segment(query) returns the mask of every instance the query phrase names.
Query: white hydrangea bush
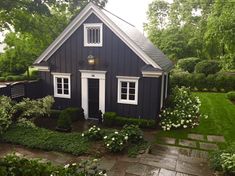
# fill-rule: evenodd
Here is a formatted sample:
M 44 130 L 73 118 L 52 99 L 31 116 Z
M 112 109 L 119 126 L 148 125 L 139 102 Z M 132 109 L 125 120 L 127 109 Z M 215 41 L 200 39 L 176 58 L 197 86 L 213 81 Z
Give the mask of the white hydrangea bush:
M 124 134 L 117 131 L 114 132 L 109 134 L 110 135 L 104 136 L 105 147 L 112 152 L 118 152 L 122 151 L 125 147 L 126 142 L 127 143 L 129 136 L 128 138 L 128 134 Z
M 160 115 L 159 116 L 162 120 L 160 121 L 160 125 L 163 130 L 168 131 L 172 129 L 173 128 L 193 128 L 199 125 L 199 120 L 202 115 L 200 113 L 200 109 L 201 103 L 199 98 L 195 96 L 191 93 L 189 88 L 185 88 L 185 87 L 180 88 L 176 87 L 173 91 L 171 100 L 171 104 L 172 106 L 162 111 Z

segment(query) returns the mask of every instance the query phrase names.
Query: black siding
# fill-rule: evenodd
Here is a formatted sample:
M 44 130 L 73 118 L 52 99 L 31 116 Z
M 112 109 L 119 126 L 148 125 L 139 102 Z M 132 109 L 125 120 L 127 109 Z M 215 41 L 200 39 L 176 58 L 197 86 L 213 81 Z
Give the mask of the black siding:
M 107 71 L 106 76 L 106 111 L 114 111 L 123 116 L 128 116 L 146 118 L 156 118 L 159 111 L 160 101 L 160 87 L 161 83 L 159 78 L 142 78 L 141 69 L 146 64 L 123 42 L 105 25 L 103 23 L 103 47 L 84 47 L 83 42 L 83 25 L 80 26 L 70 37 L 51 57 L 48 61 L 52 72 L 71 73 L 71 99 L 56 98 L 56 102 L 55 107 L 61 109 L 70 106 L 74 106 L 81 107 L 81 75 L 79 70 L 103 70 Z M 139 88 L 138 105 L 117 104 L 117 84 L 118 82 L 116 76 L 131 76 L 140 77 L 139 82 Z M 43 81 L 43 88 L 42 90 L 44 95 L 53 94 L 53 77 L 50 72 L 42 72 L 41 77 Z M 87 63 L 87 56 L 91 54 L 94 55 L 99 61 L 95 68 L 91 68 Z M 99 18 L 92 14 L 84 23 L 102 23 Z

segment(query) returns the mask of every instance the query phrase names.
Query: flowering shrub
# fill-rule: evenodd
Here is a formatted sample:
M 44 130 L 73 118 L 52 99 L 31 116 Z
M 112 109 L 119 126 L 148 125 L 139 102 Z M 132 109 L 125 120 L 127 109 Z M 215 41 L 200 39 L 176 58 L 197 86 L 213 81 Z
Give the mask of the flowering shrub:
M 54 102 L 54 98 L 51 96 L 47 96 L 41 99 L 35 100 L 31 100 L 28 98 L 24 98 L 21 102 L 17 103 L 14 107 L 20 114 L 19 118 L 25 118 L 36 117 L 40 117 L 45 115 L 49 115 L 50 113 L 51 108 Z
M 125 147 L 125 143 L 126 143 L 128 139 L 128 135 L 122 135 L 124 134 L 117 131 L 116 131 L 112 133 L 111 132 L 108 136 L 104 136 L 104 140 L 106 148 L 112 152 L 118 152 L 122 151 Z
M 4 156 L 6 157 L 0 159 L 0 175 L 19 175 L 48 176 L 63 176 L 67 175 L 72 176 L 104 176 L 106 175 L 104 170 L 99 170 L 97 167 L 97 160 L 80 161 L 82 163 L 78 163 L 68 164 L 63 167 L 64 166 L 57 166 L 53 165 L 49 162 L 44 162 L 38 159 L 30 159 L 24 158 L 15 154 L 11 154 L 11 155 Z
M 14 109 L 12 107 L 12 102 L 10 98 L 5 96 L 1 96 L 0 99 L 0 134 L 1 134 L 6 131 L 12 122 L 12 117 L 14 113 Z
M 171 103 L 173 106 L 164 110 L 163 111 L 159 116 L 164 120 L 161 120 L 160 125 L 161 126 L 163 130 L 169 130 L 172 128 L 177 128 L 181 127 L 186 128 L 193 128 L 199 124 L 200 113 L 199 112 L 201 103 L 198 97 L 193 96 L 191 93 L 189 88 L 185 88 L 185 87 L 180 88 L 176 87 L 173 91 L 173 93 L 171 99 Z
M 126 136 L 128 136 L 128 141 L 132 143 L 136 143 L 142 141 L 143 139 L 143 133 L 137 125 L 125 125 L 122 130 L 121 132 Z
M 219 150 L 215 151 L 210 154 L 210 159 L 211 165 L 214 170 L 221 171 L 227 174 L 224 175 L 235 175 L 235 143 L 231 143 L 227 148 L 223 150 Z
M 36 127 L 34 123 L 31 121 L 25 118 L 22 118 L 17 121 L 18 126 L 26 127 L 30 127 L 35 128 Z
M 90 128 L 89 129 L 89 130 L 83 133 L 82 132 L 82 136 L 87 138 L 91 140 L 100 140 L 104 137 L 103 136 L 101 129 L 98 127 L 96 127 L 95 125 Z

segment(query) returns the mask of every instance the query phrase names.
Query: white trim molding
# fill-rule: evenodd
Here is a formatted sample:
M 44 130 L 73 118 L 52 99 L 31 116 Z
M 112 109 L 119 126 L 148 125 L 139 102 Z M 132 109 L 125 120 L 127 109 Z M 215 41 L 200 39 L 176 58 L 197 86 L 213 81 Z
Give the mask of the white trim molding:
M 116 76 L 118 80 L 118 87 L 117 91 L 118 89 L 117 96 L 117 102 L 121 104 L 127 104 L 138 105 L 138 83 L 139 77 L 120 76 Z M 135 87 L 133 88 L 135 92 L 134 95 L 134 100 L 130 100 L 129 96 L 130 94 L 130 92 L 129 92 L 131 88 L 130 87 L 130 83 L 134 83 L 135 85 Z M 126 88 L 126 99 L 122 99 L 122 91 L 121 93 L 122 89 L 122 85 L 120 85 L 124 82 L 126 82 L 127 87 Z
M 102 47 L 103 45 L 103 24 L 101 23 L 85 23 L 84 26 L 84 46 L 87 47 Z M 87 31 L 91 29 L 91 28 L 98 29 L 99 33 L 98 32 L 99 43 L 88 43 L 88 35 Z M 90 36 L 93 38 L 94 39 L 95 38 L 97 37 L 95 32 L 94 38 L 93 37 L 93 35 Z
M 103 11 L 91 2 L 90 2 L 75 18 L 66 28 L 56 39 L 39 57 L 34 63 L 39 63 L 44 60 L 47 61 L 59 48 L 73 33 L 77 30 L 92 13 L 94 14 L 106 25 L 134 52 L 147 64 L 149 64 L 156 68 L 162 69 L 159 65 L 148 56 L 144 51 L 121 30 L 109 17 L 102 12 Z
M 161 93 L 160 106 L 160 110 L 163 106 L 163 104 L 164 94 L 163 96 L 164 92 L 164 73 L 163 71 L 161 78 Z
M 71 73 L 58 73 L 53 72 L 51 73 L 53 76 L 53 81 L 54 93 L 54 97 L 63 98 L 69 98 L 70 100 L 71 96 Z M 61 88 L 61 93 L 58 93 L 58 79 L 61 79 L 61 86 L 60 90 Z M 67 81 L 69 82 L 65 83 L 65 79 L 69 80 Z M 65 90 L 69 91 L 68 92 L 66 95 Z M 65 86 L 67 83 L 67 87 L 65 89 Z
M 146 71 L 142 71 L 143 78 L 144 77 L 154 77 L 159 78 L 162 74 L 162 72 L 154 72 Z
M 48 66 L 32 66 L 39 71 L 44 72 L 49 72 L 50 71 Z
M 168 73 L 166 71 L 165 76 L 166 74 L 166 80 L 165 93 L 165 100 L 167 98 L 168 92 Z
M 101 110 L 103 114 L 105 111 L 105 89 L 106 75 L 106 71 L 85 70 L 79 70 L 81 73 L 81 99 L 82 107 L 84 110 L 84 114 L 86 119 L 90 118 L 88 116 L 89 109 L 88 100 L 88 79 L 99 79 L 99 110 Z

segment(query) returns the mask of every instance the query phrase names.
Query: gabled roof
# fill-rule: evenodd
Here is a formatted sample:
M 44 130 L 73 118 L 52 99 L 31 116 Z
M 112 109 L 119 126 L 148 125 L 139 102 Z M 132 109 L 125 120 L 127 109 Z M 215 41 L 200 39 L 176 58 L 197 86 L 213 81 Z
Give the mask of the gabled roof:
M 76 17 L 54 41 L 39 57 L 33 64 L 39 64 L 43 61 L 47 61 L 52 55 L 83 23 L 89 16 L 93 13 L 119 37 L 125 44 L 129 47 L 148 65 L 150 65 L 158 70 L 168 71 L 172 68 L 173 64 L 162 52 L 158 49 L 140 32 L 131 24 L 121 19 L 109 12 L 105 10 L 98 7 L 90 2 Z

